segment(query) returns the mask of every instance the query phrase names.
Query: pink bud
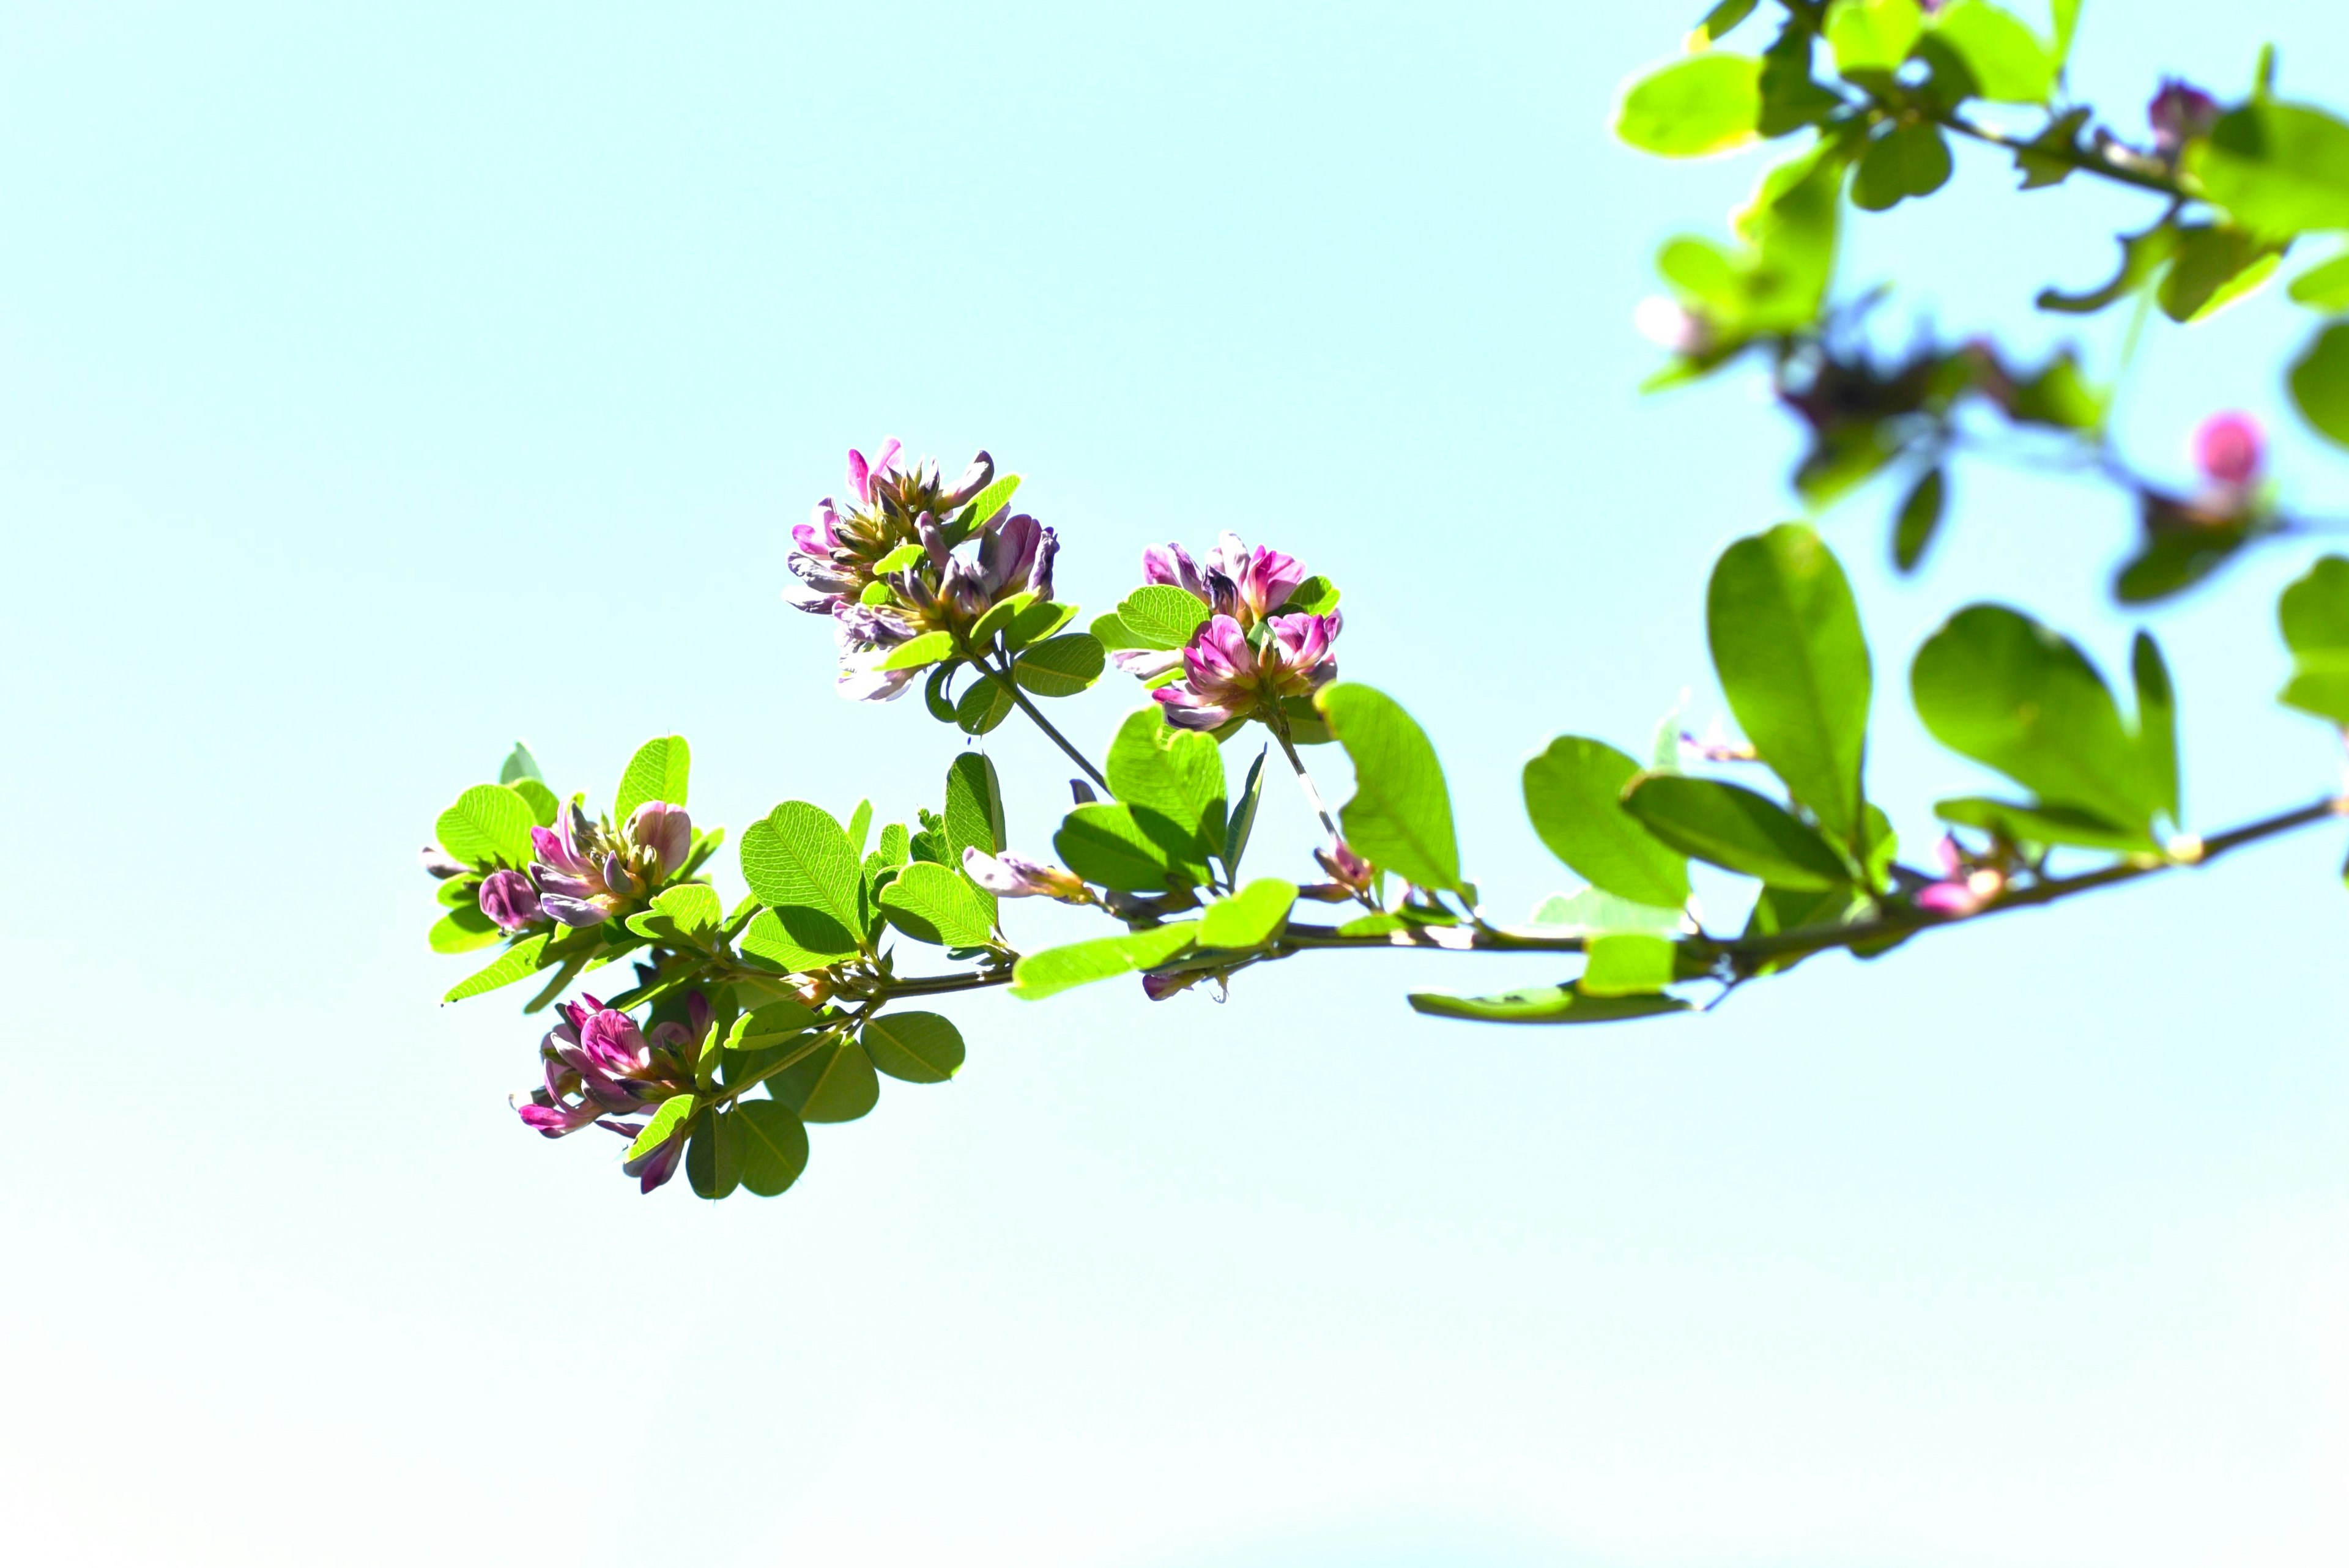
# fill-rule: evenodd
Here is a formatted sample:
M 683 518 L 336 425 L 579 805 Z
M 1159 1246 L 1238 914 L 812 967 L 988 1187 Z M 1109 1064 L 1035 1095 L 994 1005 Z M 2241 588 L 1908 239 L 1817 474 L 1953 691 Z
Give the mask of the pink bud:
M 2206 477 L 2214 483 L 2235 490 L 2248 487 L 2257 477 L 2263 464 L 2264 440 L 2261 427 L 2249 415 L 2233 411 L 2216 414 L 2204 420 L 2194 434 L 2192 445 L 2195 460 Z

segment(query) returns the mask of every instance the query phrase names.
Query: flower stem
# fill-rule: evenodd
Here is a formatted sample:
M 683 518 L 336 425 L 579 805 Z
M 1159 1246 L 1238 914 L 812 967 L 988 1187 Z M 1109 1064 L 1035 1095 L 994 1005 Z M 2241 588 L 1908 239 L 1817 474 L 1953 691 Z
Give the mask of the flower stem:
M 1105 777 L 1035 706 L 1007 669 L 999 671 L 977 652 L 968 655 L 975 667 L 1009 695 L 1016 706 L 1071 760 L 1106 794 L 1112 793 Z
M 1325 803 L 1293 743 L 1285 713 L 1276 707 L 1268 725 L 1299 781 L 1305 798 L 1329 835 L 1333 850 L 1343 842 L 1340 828 Z

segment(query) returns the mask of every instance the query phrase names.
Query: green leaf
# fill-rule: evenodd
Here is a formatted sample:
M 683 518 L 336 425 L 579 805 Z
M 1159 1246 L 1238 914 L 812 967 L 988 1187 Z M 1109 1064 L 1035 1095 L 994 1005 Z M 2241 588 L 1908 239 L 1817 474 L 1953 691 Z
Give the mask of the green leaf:
M 1576 988 L 1588 997 L 1619 997 L 1657 994 L 1676 979 L 1676 944 L 1651 934 L 1624 934 L 1599 936 L 1589 944 L 1586 968 Z
M 812 947 L 798 939 L 774 909 L 761 909 L 738 938 L 738 946 L 745 955 L 765 961 L 786 972 L 797 974 L 822 968 L 853 955 L 856 950 L 853 940 L 843 945 L 843 936 L 828 916 L 804 911 L 796 911 L 794 923 L 817 944 Z
M 1744 934 L 1749 938 L 1777 935 L 1815 927 L 1830 930 L 1847 923 L 1857 904 L 1852 889 L 1793 890 L 1764 886 L 1753 907 Z M 1763 960 L 1754 966 L 1755 975 L 1783 974 L 1813 954 L 1816 950 L 1792 950 Z
M 1636 759 L 1599 740 L 1562 735 L 1524 766 L 1523 790 L 1529 820 L 1544 843 L 1560 861 L 1601 890 L 1639 904 L 1679 909 L 1692 894 L 1685 858 L 1663 845 L 1621 807 L 1623 789 L 1641 769 Z
M 1683 917 L 1680 909 L 1648 905 L 1624 899 L 1593 886 L 1570 894 L 1552 895 L 1534 911 L 1530 924 L 1568 934 L 1594 935 L 1619 933 L 1663 933 L 1680 930 Z
M 2289 297 L 2294 302 L 2332 315 L 2349 310 L 2349 253 L 2344 253 L 2307 270 L 2294 279 L 2289 289 Z
M 1716 780 L 1683 775 L 1648 774 L 1635 781 L 1625 796 L 1625 808 L 1666 843 L 1685 853 L 1777 887 L 1823 890 L 1843 886 L 1853 881 L 1850 868 L 1824 838 L 1775 802 L 1751 789 Z
M 1790 522 L 1731 544 L 1715 566 L 1708 591 L 1707 615 L 1712 654 L 1724 694 L 1742 728 L 1795 799 L 1814 812 L 1827 833 L 1849 848 L 1857 845 L 1862 820 L 1861 774 L 1872 686 L 1869 656 L 1848 582 L 1834 556 L 1810 528 Z
M 1625 143 L 1654 154 L 1682 159 L 1728 151 L 1755 140 L 1762 107 L 1760 59 L 1739 55 L 1708 52 L 1670 63 L 1630 84 L 1620 101 L 1615 122 L 1615 132 Z
M 2042 805 L 2073 807 L 2130 830 L 2144 830 L 2158 800 L 2135 740 L 2125 729 L 2112 694 L 2084 654 L 2062 635 L 2009 608 L 1980 603 L 1959 612 L 1921 646 L 1911 670 L 1912 698 L 1924 725 L 1944 746 L 1999 770 L 2033 792 Z
M 1158 848 L 1165 862 L 1192 870 L 1206 881 L 1209 856 L 1222 853 L 1226 825 L 1226 780 L 1218 744 L 1210 734 L 1178 728 L 1165 722 L 1163 709 L 1155 702 L 1126 717 L 1110 747 L 1103 768 L 1112 796 L 1130 810 L 1134 825 Z
M 1136 820 L 1132 810 L 1123 805 L 1100 802 L 1076 807 L 1067 817 L 1052 841 L 1063 864 L 1088 881 L 1116 891 L 1135 892 L 1164 890 L 1173 873 L 1165 851 Z
M 1096 617 L 1091 624 L 1092 634 L 1108 650 L 1113 651 L 1138 648 L 1145 646 L 1115 612 L 1111 612 Z
M 2015 382 L 2008 415 L 2017 422 L 2077 431 L 2095 431 L 2103 427 L 2108 411 L 2106 394 L 2088 383 L 2074 353 L 2068 348 L 2057 351 L 2036 375 Z
M 1438 1017 L 1513 1024 L 1570 1025 L 1615 1022 L 1689 1011 L 1690 1003 L 1664 995 L 1599 996 L 1587 995 L 1575 985 L 1524 989 L 1479 997 L 1461 997 L 1432 993 L 1413 993 L 1407 999 L 1415 1011 Z
M 2175 688 L 2158 645 L 2149 634 L 2140 631 L 2133 641 L 2132 673 L 2137 716 L 2137 740 L 2143 769 L 2156 810 L 2174 823 L 2182 822 Z
M 653 898 L 651 908 L 628 918 L 626 929 L 653 941 L 667 941 L 679 936 L 698 945 L 705 945 L 723 921 L 723 911 L 715 891 L 706 884 L 691 883 L 670 887 Z
M 779 917 L 791 940 L 809 952 L 840 957 L 857 952 L 864 925 L 862 868 L 843 825 L 817 806 L 797 800 L 783 802 L 744 831 L 740 851 L 741 871 L 752 892 Z
M 1937 801 L 1933 810 L 1941 820 L 1961 826 L 1972 827 L 2014 844 L 2063 845 L 2130 852 L 2145 852 L 2159 848 L 2148 831 L 2115 824 L 2092 813 L 2070 807 L 2036 807 L 1978 797 L 1965 797 Z
M 870 799 L 860 800 L 853 811 L 846 829 L 853 855 L 863 855 L 874 812 Z
M 965 525 L 965 535 L 988 522 L 1007 507 L 1022 482 L 1022 476 L 1009 473 L 995 480 L 980 492 L 959 516 L 958 521 Z
M 922 562 L 926 559 L 926 552 L 922 542 L 915 542 L 900 545 L 873 562 L 870 572 L 876 577 L 903 572 Z
M 1944 469 L 1937 466 L 1920 477 L 1904 499 L 1896 521 L 1893 553 L 1896 568 L 1904 574 L 1912 573 L 1921 561 L 1937 532 L 1946 511 L 1947 485 Z
M 2212 202 L 2226 211 L 2240 226 L 2279 241 L 2304 232 L 2349 229 L 2349 125 L 2319 108 L 2267 100 L 2255 100 L 2220 118 L 2207 139 L 2189 145 L 2187 164 Z
M 2349 560 L 2328 554 L 2284 590 L 2279 600 L 2279 621 L 2285 643 L 2294 656 L 2294 675 L 2278 697 L 2283 705 L 2349 727 Z
M 435 832 L 440 843 L 452 857 L 483 870 L 494 865 L 518 870 L 532 861 L 533 850 L 530 829 L 537 822 L 529 801 L 514 789 L 499 783 L 471 786 L 437 820 Z
M 839 1123 L 861 1119 L 877 1104 L 880 1088 L 872 1059 L 861 1044 L 844 1040 L 823 1047 L 765 1080 L 770 1094 L 809 1123 Z
M 955 718 L 958 727 L 971 736 L 984 735 L 999 726 L 1015 710 L 1015 700 L 1010 690 L 991 677 L 982 677 L 969 686 L 957 706 Z
M 881 892 L 879 903 L 893 925 L 917 940 L 948 947 L 985 946 L 993 937 L 995 901 L 978 888 L 959 870 L 928 863 L 908 865 Z
M 991 760 L 982 753 L 968 751 L 957 757 L 948 768 L 945 787 L 943 823 L 949 864 L 959 868 L 966 849 L 975 848 L 988 855 L 999 853 L 1008 841 L 1000 785 Z
M 919 634 L 898 645 L 874 667 L 883 672 L 926 667 L 954 655 L 955 650 L 952 634 L 943 631 L 935 631 Z
M 456 908 L 435 923 L 429 932 L 429 944 L 434 953 L 454 954 L 475 950 L 498 942 L 506 934 L 488 915 L 475 906 Z
M 1037 595 L 1030 592 L 1023 592 L 998 601 L 987 610 L 970 630 L 968 639 L 971 646 L 983 650 L 991 645 L 999 635 L 1007 632 L 1037 601 Z
M 1758 0 L 1721 0 L 1701 22 L 1699 29 L 1709 41 L 1716 41 L 1733 30 L 1749 16 L 1756 7 Z
M 697 1122 L 688 1145 L 685 1164 L 688 1180 L 698 1197 L 716 1201 L 730 1195 L 740 1184 L 740 1171 L 730 1118 L 714 1112 Z
M 444 1004 L 453 1003 L 494 990 L 537 973 L 554 960 L 544 960 L 541 957 L 550 939 L 548 933 L 529 936 L 507 950 L 496 961 L 451 989 L 443 997 Z
M 742 1186 L 759 1196 L 777 1196 L 792 1185 L 805 1167 L 810 1150 L 804 1125 L 788 1106 L 771 1099 L 738 1101 L 729 1114 L 730 1136 Z
M 799 1037 L 815 1022 L 815 1013 L 795 998 L 782 997 L 765 1000 L 737 1016 L 724 1042 L 724 1049 L 739 1051 L 761 1051 Z M 738 985 L 738 997 L 743 992 Z
M 942 723 L 955 722 L 957 710 L 951 696 L 951 680 L 956 672 L 963 666 L 961 660 L 950 660 L 936 665 L 926 681 L 923 693 L 925 706 L 934 718 Z
M 964 1039 L 953 1023 L 939 1014 L 918 1012 L 889 1012 L 867 1020 L 859 1034 L 864 1049 L 879 1070 L 904 1081 L 920 1084 L 942 1083 L 952 1078 L 965 1062 Z
M 1081 612 L 1077 604 L 1050 600 L 1036 600 L 1017 614 L 1005 634 L 1006 645 L 1015 652 L 1053 636 Z
M 2338 322 L 2323 330 L 2292 366 L 2288 382 L 2294 402 L 2312 427 L 2336 444 L 2349 448 L 2349 322 Z
M 1326 614 L 1337 608 L 1340 600 L 1340 591 L 1325 576 L 1318 574 L 1308 578 L 1290 593 L 1277 613 L 1299 613 Z
M 2079 139 L 2093 119 L 2093 110 L 2082 105 L 2054 118 L 2043 131 L 2027 143 L 2014 150 L 2015 165 L 2023 178 L 2020 189 L 2027 191 L 2060 185 L 2078 170 L 2082 150 Z
M 1157 966 L 1183 954 L 1194 945 L 1200 923 L 1190 921 L 1052 948 L 1023 957 L 1017 965 L 1010 995 L 1022 1000 L 1039 1000 L 1077 986 Z
M 649 740 L 635 753 L 625 771 L 617 791 L 614 820 L 624 825 L 638 807 L 648 801 L 659 801 L 679 806 L 686 806 L 690 751 L 684 737 L 671 736 Z
M 512 781 L 508 787 L 521 795 L 531 810 L 534 822 L 540 827 L 554 827 L 560 813 L 560 801 L 550 788 L 538 779 L 525 778 Z
M 1420 726 L 1392 698 L 1369 686 L 1343 682 L 1324 687 L 1314 698 L 1316 707 L 1354 763 L 1356 792 L 1341 811 L 1342 829 L 1351 847 L 1368 859 L 1422 888 L 1456 890 L 1460 884 L 1459 855 L 1447 786 L 1435 751 Z
M 1254 881 L 1231 896 L 1209 905 L 1202 916 L 1196 939 L 1201 947 L 1214 949 L 1250 949 L 1265 944 L 1283 931 L 1299 891 L 1294 883 L 1271 877 Z
M 631 1161 L 640 1159 L 662 1147 L 679 1132 L 698 1108 L 697 1098 L 690 1094 L 679 1094 L 660 1101 L 651 1117 L 628 1148 L 625 1159 Z
M 1102 643 L 1089 634 L 1081 632 L 1052 637 L 1035 645 L 1021 655 L 1014 667 L 1014 677 L 1020 686 L 1047 698 L 1070 697 L 1090 687 L 1102 675 L 1106 658 Z
M 1268 743 L 1251 765 L 1239 797 L 1232 805 L 1224 841 L 1223 858 L 1227 879 L 1236 882 L 1238 869 L 1252 831 L 1260 798 L 1266 763 L 1269 748 Z
M 2064 314 L 2084 315 L 2097 313 L 2146 284 L 2175 254 L 2178 242 L 2178 231 L 2165 221 L 2140 233 L 2118 237 L 2123 252 L 2122 263 L 2112 279 L 2100 288 L 2081 294 L 2068 294 L 2051 288 L 2041 291 L 2035 301 L 2040 310 Z
M 1819 124 L 1843 107 L 1840 95 L 1816 81 L 1812 76 L 1812 38 L 1807 27 L 1791 22 L 1763 53 L 1758 77 L 1758 106 L 1754 128 L 1763 138 L 1781 137 L 1802 128 Z
M 1931 32 L 1958 56 L 1971 76 L 1977 95 L 1992 101 L 2039 104 L 2046 102 L 2054 88 L 2058 62 L 2054 52 L 2024 22 L 1988 0 L 1957 0 L 1931 18 Z
M 1181 648 L 1212 614 L 1206 604 L 1182 588 L 1168 584 L 1152 584 L 1137 589 L 1121 603 L 1115 617 L 1133 646 L 1159 650 Z M 1119 645 L 1103 639 L 1105 645 Z
M 1886 211 L 1905 199 L 1930 196 L 1949 181 L 1953 167 L 1951 152 L 1938 127 L 1927 122 L 1913 122 L 1898 127 L 1870 142 L 1856 168 L 1851 192 L 1854 204 L 1865 211 Z
M 2251 530 L 2241 522 L 2207 521 L 2190 514 L 2180 518 L 2175 501 L 2149 490 L 2142 496 L 2146 522 L 2139 550 L 2116 573 L 2113 587 L 2115 597 L 2127 605 L 2154 603 L 2183 592 L 2208 578 L 2251 541 Z
M 2059 67 L 2068 59 L 2075 35 L 2083 0 L 2050 0 L 2054 31 L 2054 57 Z
M 543 782 L 543 775 L 533 754 L 525 742 L 518 740 L 501 767 L 498 782 L 510 785 L 525 779 Z
M 1826 13 L 1824 34 L 1835 55 L 1837 71 L 1848 77 L 1857 72 L 1890 73 L 1905 61 L 1922 31 L 1924 19 L 1918 0 L 1836 0 Z
M 2180 226 L 2175 259 L 2157 289 L 2157 302 L 2168 318 L 2182 323 L 2202 320 L 2251 292 L 2277 270 L 2281 257 L 2280 250 L 2235 227 Z

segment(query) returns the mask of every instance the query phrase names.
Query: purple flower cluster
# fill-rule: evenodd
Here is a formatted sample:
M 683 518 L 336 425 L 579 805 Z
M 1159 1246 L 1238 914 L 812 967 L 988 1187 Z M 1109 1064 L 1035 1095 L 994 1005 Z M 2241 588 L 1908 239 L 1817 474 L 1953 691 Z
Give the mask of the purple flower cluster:
M 642 899 L 679 871 L 690 855 L 693 837 L 689 816 L 682 807 L 657 801 L 642 804 L 617 833 L 589 819 L 575 801 L 560 811 L 555 828 L 533 828 L 535 856 L 528 874 L 502 871 L 484 882 L 481 896 L 482 911 L 504 928 L 516 931 L 543 917 L 572 928 L 598 925 Z
M 1147 583 L 1182 588 L 1207 606 L 1211 614 L 1183 649 L 1124 650 L 1113 655 L 1120 668 L 1148 681 L 1179 671 L 1180 677 L 1153 692 L 1171 725 L 1205 731 L 1275 712 L 1282 700 L 1308 696 L 1337 676 L 1331 646 L 1342 627 L 1342 613 L 1280 613 L 1308 576 L 1298 559 L 1263 545 L 1251 548 L 1227 531 L 1206 555 L 1204 568 L 1177 543 L 1151 547 L 1143 552 L 1143 569 Z
M 797 527 L 789 564 L 802 584 L 785 593 L 796 608 L 833 617 L 840 652 L 838 691 L 852 701 L 887 700 L 900 695 L 921 671 L 879 669 L 893 650 L 926 631 L 965 631 L 998 602 L 1022 592 L 1050 600 L 1057 536 L 1031 516 L 1001 507 L 984 519 L 966 511 L 995 478 L 992 458 L 982 450 L 950 488 L 933 459 L 909 470 L 897 461 L 902 445 L 892 438 L 870 461 L 859 450 L 849 453 L 847 502 L 827 497 L 817 504 L 810 522 Z M 910 562 L 879 569 L 908 546 L 919 547 Z M 972 540 L 978 547 L 969 556 L 956 552 Z
M 692 1087 L 692 1059 L 708 1034 L 711 1014 L 705 999 L 697 992 L 688 998 L 688 1024 L 659 1023 L 647 1035 L 630 1016 L 591 995 L 557 1006 L 561 1020 L 541 1043 L 545 1081 L 514 1104 L 523 1123 L 549 1138 L 562 1138 L 594 1123 L 634 1141 L 645 1126 L 608 1119 L 642 1113 Z M 672 1178 L 680 1161 L 686 1139 L 681 1132 L 623 1168 L 647 1193 Z

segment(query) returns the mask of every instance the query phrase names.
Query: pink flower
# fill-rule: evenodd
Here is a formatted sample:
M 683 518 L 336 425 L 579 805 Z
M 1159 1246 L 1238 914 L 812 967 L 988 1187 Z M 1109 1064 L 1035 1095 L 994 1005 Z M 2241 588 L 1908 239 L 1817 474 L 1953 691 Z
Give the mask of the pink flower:
M 1000 897 L 1047 896 L 1063 900 L 1081 899 L 1085 892 L 1083 880 L 1071 872 L 1009 853 L 991 857 L 972 845 L 964 851 L 963 870 L 979 887 Z
M 850 489 L 855 495 L 860 505 L 869 507 L 873 501 L 873 480 L 895 469 L 897 456 L 902 449 L 902 443 L 895 437 L 885 439 L 874 459 L 869 462 L 861 451 L 852 449 L 849 453 L 847 475 Z
M 1237 720 L 1261 717 L 1288 697 L 1307 696 L 1336 676 L 1337 667 L 1330 648 L 1343 624 L 1340 613 L 1325 615 L 1302 614 L 1276 616 L 1259 624 L 1252 635 L 1232 616 L 1217 614 L 1202 625 L 1181 653 L 1185 677 L 1152 692 L 1171 725 L 1208 731 Z
M 522 930 L 545 918 L 537 891 L 524 872 L 501 869 L 485 879 L 479 889 L 478 901 L 481 911 L 501 928 L 510 932 Z
M 2202 422 L 2191 438 L 2195 461 L 2209 480 L 2224 490 L 2239 491 L 2249 488 L 2258 477 L 2264 461 L 2264 438 L 2261 426 L 2247 414 L 2231 411 L 2213 415 Z
M 2156 154 L 2164 160 L 2174 164 L 2186 143 L 2208 134 L 2220 117 L 2220 106 L 2210 95 L 2177 77 L 2166 77 L 2148 107 L 2148 120 L 2153 130 Z
M 1935 850 L 1945 874 L 1943 879 L 1928 884 L 1914 895 L 1915 905 L 1955 919 L 1972 915 L 1995 901 L 2005 890 L 2008 877 L 1997 868 L 1972 862 L 1953 838 L 1945 834 Z
M 1204 571 L 1179 543 L 1150 547 L 1143 552 L 1143 565 L 1145 583 L 1180 587 L 1208 606 L 1212 614 L 1232 617 L 1247 631 L 1282 608 L 1309 575 L 1296 558 L 1264 546 L 1247 547 L 1236 533 L 1226 531 L 1207 554 Z

